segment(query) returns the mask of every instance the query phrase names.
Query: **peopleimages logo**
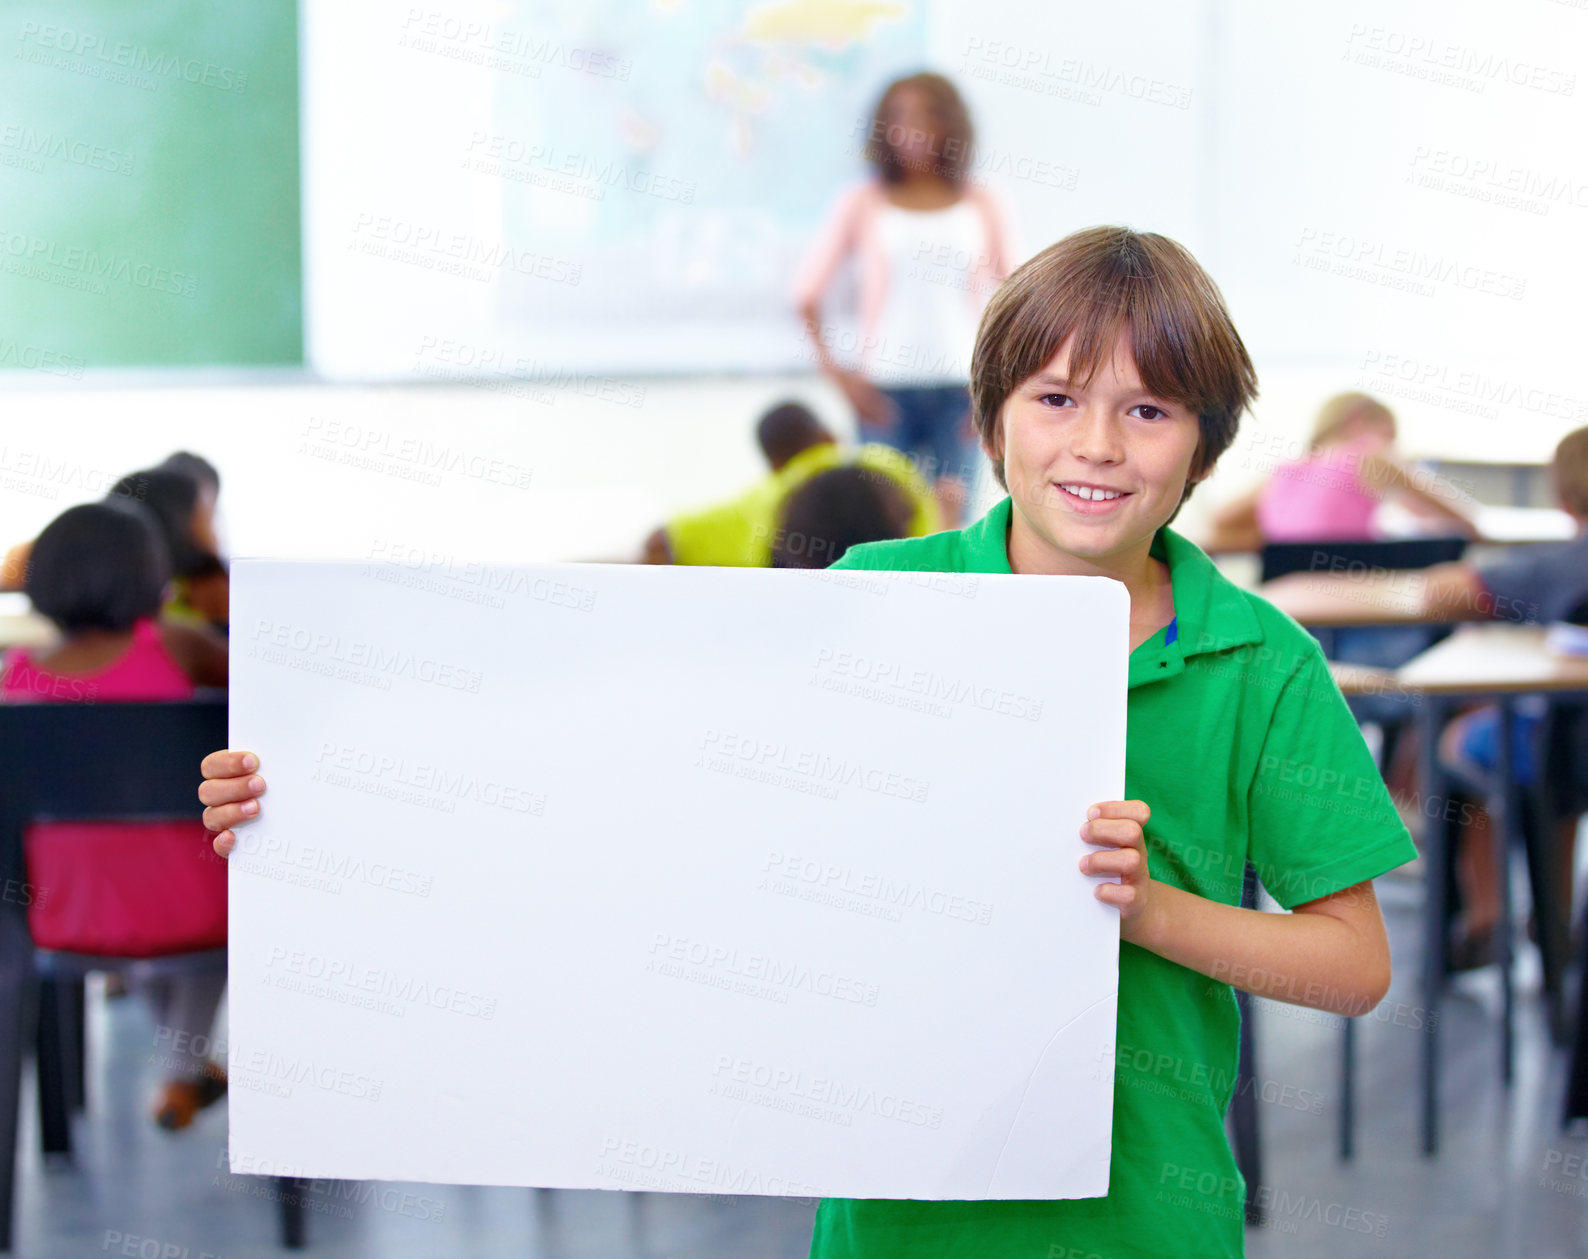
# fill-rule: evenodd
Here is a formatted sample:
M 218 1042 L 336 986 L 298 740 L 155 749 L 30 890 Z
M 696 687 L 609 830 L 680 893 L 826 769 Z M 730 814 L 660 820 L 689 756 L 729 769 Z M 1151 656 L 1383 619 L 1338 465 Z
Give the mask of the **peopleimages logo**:
M 897 662 L 824 647 L 818 650 L 813 666 L 813 683 L 825 689 L 847 691 L 877 698 L 880 693 L 892 692 L 918 698 L 933 711 L 941 707 L 945 716 L 951 712 L 945 705 L 960 705 L 1031 721 L 1040 720 L 1044 701 L 967 679 L 951 677 L 926 669 L 910 669 Z
M 645 971 L 677 978 L 691 978 L 689 971 L 713 973 L 725 979 L 741 979 L 776 993 L 779 1003 L 787 1003 L 787 993 L 797 991 L 870 1007 L 878 1004 L 879 986 L 835 971 L 815 969 L 805 964 L 788 962 L 765 953 L 751 951 L 662 932 L 654 932 Z
M 469 801 L 515 813 L 544 814 L 546 796 L 526 788 L 423 762 L 410 762 L 406 758 L 326 741 L 321 743 L 315 762 L 315 777 L 332 785 L 349 786 L 353 777 L 399 792 L 406 789 L 414 795 L 413 803 L 433 802 L 447 805 L 446 812 L 454 811 L 456 800 Z
M 696 767 L 789 788 L 829 799 L 836 799 L 841 787 L 850 787 L 917 803 L 925 803 L 930 787 L 930 782 L 872 764 L 811 749 L 794 748 L 777 741 L 764 740 L 730 731 L 707 730 L 702 737 Z
M 983 925 L 991 922 L 993 907 L 989 902 L 908 881 L 896 881 L 881 872 L 863 870 L 844 864 L 770 851 L 763 866 L 767 879 L 760 885 L 766 890 L 796 895 L 798 899 L 821 900 L 827 897 L 800 895 L 806 890 L 835 897 L 827 902 L 848 908 L 843 898 L 849 897 L 876 903 L 878 915 L 899 922 L 903 914 L 885 912 L 909 909 Z
M 378 967 L 273 945 L 266 960 L 266 981 L 276 987 L 357 1005 L 372 1002 L 389 1007 L 380 1012 L 401 1015 L 408 1008 L 425 1007 L 487 1020 L 494 1019 L 497 998 L 445 984 L 438 984 Z
M 135 162 L 132 155 L 121 150 L 68 134 L 48 130 L 42 131 L 21 124 L 9 123 L 0 128 L 0 148 L 11 150 L 36 158 L 60 158 L 72 164 L 128 176 L 133 173 Z
M 38 271 L 40 267 L 55 267 L 68 278 L 83 282 L 119 281 L 141 288 L 190 298 L 196 296 L 196 277 L 190 274 L 112 254 L 102 256 L 98 250 L 81 245 L 68 245 L 21 230 L 0 227 L 0 258 L 8 271 L 50 280 L 55 273 Z
M 754 1100 L 754 1089 L 847 1112 L 867 1114 L 912 1126 L 940 1129 L 943 1116 L 942 1108 L 881 1089 L 844 1082 L 827 1075 L 811 1073 L 722 1054 L 716 1058 L 713 1091 L 732 1100 Z M 849 1113 L 842 1116 L 845 1127 L 849 1125 Z
M 16 38 L 23 43 L 66 54 L 84 62 L 100 62 L 105 69 L 117 68 L 159 78 L 178 78 L 187 82 L 240 94 L 247 92 L 248 71 L 177 53 L 123 41 L 110 42 L 98 34 L 29 20 L 23 22 Z
M 392 677 L 478 694 L 484 677 L 480 672 L 405 650 L 362 639 L 347 639 L 325 631 L 260 617 L 257 621 L 249 656 L 271 663 L 294 663 L 297 657 L 324 667 L 308 670 L 358 680 L 366 676 L 383 681 L 387 690 Z

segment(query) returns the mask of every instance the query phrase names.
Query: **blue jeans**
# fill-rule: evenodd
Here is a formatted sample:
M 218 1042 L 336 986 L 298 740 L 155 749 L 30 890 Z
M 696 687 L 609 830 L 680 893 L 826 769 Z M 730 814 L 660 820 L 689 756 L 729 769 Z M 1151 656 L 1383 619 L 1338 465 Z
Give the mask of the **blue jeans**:
M 1492 788 L 1499 757 L 1499 711 L 1497 706 L 1486 706 L 1453 719 L 1460 724 L 1459 762 L 1444 766 L 1474 791 L 1483 792 Z M 1512 735 L 1512 770 L 1514 782 L 1519 786 L 1531 786 L 1537 779 L 1535 748 L 1538 729 L 1544 719 L 1542 713 L 1524 708 L 1513 712 Z
M 977 449 L 963 434 L 970 407 L 969 389 L 961 385 L 918 386 L 880 389 L 893 405 L 896 414 L 892 424 L 879 428 L 862 425 L 861 434 L 864 440 L 880 441 L 912 457 L 923 478 L 931 485 L 944 476 L 958 480 L 968 493 L 973 485 Z

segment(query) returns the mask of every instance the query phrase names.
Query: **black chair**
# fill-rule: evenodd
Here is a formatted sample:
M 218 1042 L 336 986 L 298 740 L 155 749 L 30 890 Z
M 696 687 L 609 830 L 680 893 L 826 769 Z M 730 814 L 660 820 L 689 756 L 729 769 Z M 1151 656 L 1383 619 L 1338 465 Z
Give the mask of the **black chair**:
M 226 700 L 214 698 L 165 703 L 51 704 L 0 704 L 0 881 L 12 889 L 26 886 L 22 836 L 27 823 L 38 818 L 128 820 L 196 816 L 200 760 L 227 743 Z M 69 1115 L 81 1077 L 81 978 L 90 969 L 113 969 L 128 973 L 173 973 L 224 963 L 224 950 L 154 959 L 101 958 L 36 950 L 30 937 L 23 895 L 0 898 L 0 1250 L 11 1250 L 21 1077 L 24 1056 L 36 1029 L 39 1033 L 37 1068 L 42 1133 L 46 1152 L 69 1153 Z M 284 1245 L 301 1246 L 304 1232 L 303 1204 L 288 1182 L 278 1182 Z
M 1246 1183 L 1245 1219 L 1248 1226 L 1261 1227 L 1264 1221 L 1261 1199 L 1262 1167 L 1255 1055 L 1254 1012 L 1250 995 L 1237 989 L 1236 995 L 1240 1016 L 1240 1026 L 1236 1089 L 1230 1110 L 1230 1119 L 1234 1129 L 1232 1146 L 1238 1167 Z M 1248 862 L 1244 870 L 1241 908 L 1253 909 L 1257 907 L 1257 875 L 1254 867 Z
M 1543 973 L 1544 991 L 1551 1034 L 1557 1045 L 1566 1043 L 1568 1036 L 1564 989 L 1570 957 L 1570 931 L 1571 871 L 1562 868 L 1557 836 L 1562 822 L 1588 811 L 1588 703 L 1554 701 L 1536 735 L 1535 762 L 1542 768 L 1535 783 L 1520 796 L 1518 816 L 1528 869 L 1530 897 Z
M 1548 866 L 1548 874 L 1536 868 L 1532 877 L 1540 944 L 1545 957 L 1546 991 L 1551 977 L 1564 989 L 1564 963 L 1551 976 L 1551 953 L 1564 961 L 1570 952 L 1568 915 L 1559 911 L 1569 903 L 1571 886 L 1560 889 L 1550 876 L 1561 868 L 1554 846 L 1559 819 L 1580 814 L 1588 805 L 1588 702 L 1553 703 L 1541 733 L 1540 786 L 1550 784 L 1538 793 L 1537 843 L 1544 849 L 1537 867 Z M 1574 1032 L 1567 1027 L 1563 998 L 1551 1012 L 1559 1014 L 1559 1033 L 1571 1044 L 1563 1119 L 1566 1123 L 1588 1118 L 1588 904 L 1586 900 L 1579 921 L 1580 945 L 1578 951 L 1579 984 Z M 1571 624 L 1588 625 L 1587 599 L 1569 611 L 1564 619 Z
M 1572 1035 L 1563 1112 L 1563 1124 L 1570 1124 L 1579 1120 L 1588 1120 L 1588 906 L 1585 907 L 1581 916 L 1581 944 L 1578 951 L 1579 983 L 1575 1031 Z
M 1416 570 L 1462 559 L 1469 539 L 1459 536 L 1436 536 L 1393 540 L 1267 543 L 1261 548 L 1261 581 L 1265 582 L 1295 572 L 1363 572 L 1375 569 L 1394 570 Z
M 1298 572 L 1341 573 L 1384 571 L 1412 571 L 1462 559 L 1469 540 L 1458 535 L 1393 540 L 1268 543 L 1261 549 L 1261 578 L 1263 582 Z M 1356 1022 L 1347 1016 L 1343 1024 L 1341 1043 L 1341 1095 L 1338 1155 L 1343 1162 L 1354 1158 Z M 1378 722 L 1383 735 L 1379 760 L 1381 771 L 1387 769 L 1403 727 L 1409 722 L 1409 716 L 1386 718 L 1376 710 L 1370 717 Z M 1314 632 L 1328 658 L 1336 655 L 1337 632 L 1331 629 Z M 1446 632 L 1430 628 L 1419 646 L 1429 646 Z M 1370 716 L 1359 713 L 1359 720 L 1367 720 Z
M 1563 868 L 1557 842 L 1561 823 L 1588 811 L 1588 701 L 1564 698 L 1552 699 L 1537 733 L 1534 754 L 1540 772 L 1520 803 L 1521 829 L 1528 861 L 1531 894 L 1551 1029 L 1557 1043 L 1565 1043 L 1568 1035 L 1564 996 L 1565 974 L 1570 952 L 1570 911 L 1572 870 Z M 1570 624 L 1588 627 L 1588 598 L 1570 608 L 1562 620 Z

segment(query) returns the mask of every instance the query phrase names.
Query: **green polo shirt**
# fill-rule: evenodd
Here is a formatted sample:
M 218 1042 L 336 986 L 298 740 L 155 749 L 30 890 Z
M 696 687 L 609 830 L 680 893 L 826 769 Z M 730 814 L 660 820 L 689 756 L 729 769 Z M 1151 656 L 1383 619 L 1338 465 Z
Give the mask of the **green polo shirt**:
M 1154 539 L 1151 553 L 1170 569 L 1175 620 L 1130 653 L 1125 796 L 1146 801 L 1153 813 L 1145 831 L 1152 879 L 1228 904 L 1239 904 L 1246 862 L 1252 862 L 1268 891 L 1287 909 L 1374 878 L 1412 859 L 1416 852 L 1315 640 L 1270 603 L 1231 584 L 1196 546 L 1166 527 Z M 1110 1190 L 1105 1198 L 1055 1201 L 949 1201 L 823 1200 L 816 1218 L 811 1259 L 1113 1259 L 1240 1256 L 1243 1252 L 1244 1186 L 1225 1135 L 1223 1118 L 1236 1086 L 1239 1015 L 1232 987 L 1123 941 L 1119 953 L 1119 991 Z M 851 548 L 837 568 L 1007 574 L 1008 498 L 968 529 Z M 1054 843 L 1082 852 L 1076 820 L 1054 823 Z

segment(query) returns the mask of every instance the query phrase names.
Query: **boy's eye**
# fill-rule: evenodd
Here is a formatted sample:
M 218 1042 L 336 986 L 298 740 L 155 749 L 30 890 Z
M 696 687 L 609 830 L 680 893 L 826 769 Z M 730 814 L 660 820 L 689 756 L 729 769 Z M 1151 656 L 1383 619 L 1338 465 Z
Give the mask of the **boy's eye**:
M 1062 407 L 1070 403 L 1072 399 L 1067 395 L 1060 393 L 1047 393 L 1039 397 L 1038 401 L 1047 406 Z
M 1132 409 L 1132 414 L 1142 413 L 1139 417 L 1148 420 L 1155 420 L 1161 418 L 1166 418 L 1168 413 L 1161 408 L 1151 404 L 1141 404 Z

